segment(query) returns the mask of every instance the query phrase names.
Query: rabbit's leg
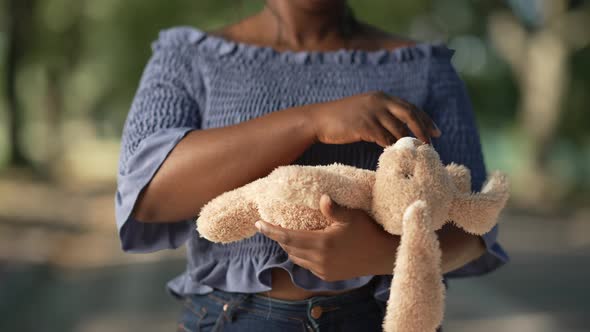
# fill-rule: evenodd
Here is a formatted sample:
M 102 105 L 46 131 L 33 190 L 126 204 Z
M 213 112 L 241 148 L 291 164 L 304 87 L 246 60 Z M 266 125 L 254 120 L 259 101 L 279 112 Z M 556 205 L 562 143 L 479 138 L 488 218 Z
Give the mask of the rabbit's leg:
M 441 265 L 441 252 L 437 236 L 432 228 L 428 207 L 424 201 L 417 201 L 406 209 L 403 219 L 403 231 L 398 249 L 390 295 L 383 327 L 385 332 L 433 332 L 439 327 L 443 320 L 445 287 L 442 282 Z

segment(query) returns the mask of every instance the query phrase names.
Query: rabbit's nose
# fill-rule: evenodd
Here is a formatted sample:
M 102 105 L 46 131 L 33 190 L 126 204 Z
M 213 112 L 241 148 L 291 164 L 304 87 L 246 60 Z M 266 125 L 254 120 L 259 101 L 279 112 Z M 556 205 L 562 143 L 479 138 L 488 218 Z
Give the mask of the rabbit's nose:
M 404 150 L 408 149 L 414 151 L 416 150 L 416 148 L 424 144 L 424 143 L 417 139 L 410 137 L 404 137 L 400 139 L 394 144 L 394 150 Z

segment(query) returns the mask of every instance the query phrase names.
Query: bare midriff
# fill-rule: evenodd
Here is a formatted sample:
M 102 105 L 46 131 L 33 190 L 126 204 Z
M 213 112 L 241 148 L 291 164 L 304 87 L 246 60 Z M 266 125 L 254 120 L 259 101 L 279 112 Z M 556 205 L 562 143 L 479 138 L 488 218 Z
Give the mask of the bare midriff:
M 275 268 L 271 270 L 272 282 L 272 290 L 258 294 L 263 296 L 283 300 L 290 300 L 294 301 L 307 299 L 314 296 L 327 296 L 339 294 L 351 291 L 352 290 L 336 291 L 309 291 L 296 286 L 292 281 L 288 272 L 280 268 Z

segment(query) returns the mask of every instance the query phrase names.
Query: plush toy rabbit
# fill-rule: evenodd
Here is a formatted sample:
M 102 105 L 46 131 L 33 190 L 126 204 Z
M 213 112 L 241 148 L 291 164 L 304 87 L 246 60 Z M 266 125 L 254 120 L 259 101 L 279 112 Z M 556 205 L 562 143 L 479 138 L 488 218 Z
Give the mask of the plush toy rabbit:
M 278 167 L 267 176 L 216 197 L 203 207 L 197 220 L 198 232 L 210 241 L 226 243 L 240 240 L 254 235 L 257 230 L 253 224 L 260 219 L 286 228 L 314 230 L 325 228 L 331 222 L 319 211 L 319 201 L 322 194 L 327 193 L 336 203 L 350 208 L 363 209 L 390 233 L 402 236 L 398 249 L 390 295 L 383 327 L 386 332 L 434 332 L 442 322 L 444 309 L 444 289 L 441 267 L 441 252 L 436 233 L 445 223 L 451 222 L 470 233 L 480 235 L 486 233 L 496 224 L 498 215 L 507 201 L 509 185 L 505 176 L 499 173 L 492 174 L 480 193 L 471 193 L 470 171 L 463 166 L 455 164 L 444 166 L 433 146 L 424 144 L 413 138 L 405 137 L 385 149 L 379 159 L 376 172 L 336 163 L 330 165 L 314 166 L 291 165 Z

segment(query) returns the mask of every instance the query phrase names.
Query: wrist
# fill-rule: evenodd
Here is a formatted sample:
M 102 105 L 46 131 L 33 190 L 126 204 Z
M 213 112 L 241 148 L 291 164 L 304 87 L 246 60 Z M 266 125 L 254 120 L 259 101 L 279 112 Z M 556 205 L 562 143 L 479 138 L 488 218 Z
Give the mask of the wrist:
M 297 113 L 301 115 L 304 131 L 306 136 L 310 139 L 313 144 L 320 142 L 319 136 L 320 130 L 319 122 L 317 117 L 319 105 L 315 104 L 316 105 L 306 105 L 301 108 Z
M 482 237 L 478 235 L 469 234 L 462 230 L 454 226 L 446 226 L 439 231 L 439 240 L 442 253 L 441 269 L 444 274 L 460 268 L 472 261 L 478 258 L 486 252 L 486 247 Z
M 375 267 L 375 271 L 374 275 L 392 275 L 395 265 L 397 253 L 397 249 L 400 243 L 400 236 L 387 233 L 385 233 L 385 242 L 383 253 L 378 261 Z

